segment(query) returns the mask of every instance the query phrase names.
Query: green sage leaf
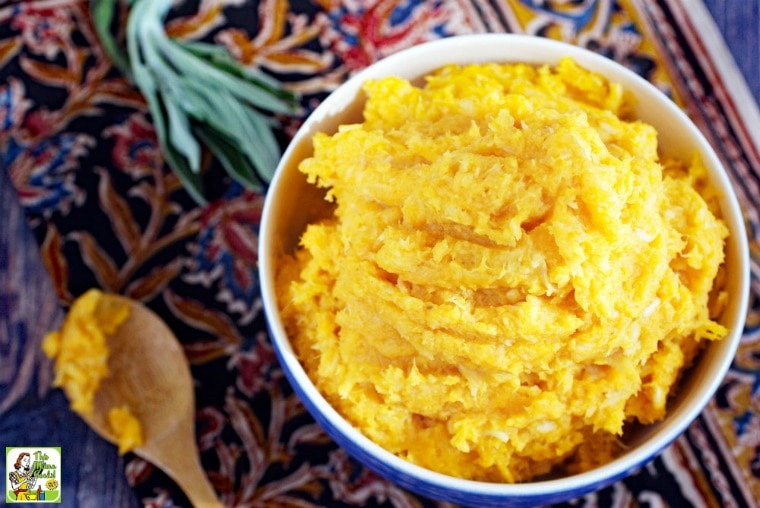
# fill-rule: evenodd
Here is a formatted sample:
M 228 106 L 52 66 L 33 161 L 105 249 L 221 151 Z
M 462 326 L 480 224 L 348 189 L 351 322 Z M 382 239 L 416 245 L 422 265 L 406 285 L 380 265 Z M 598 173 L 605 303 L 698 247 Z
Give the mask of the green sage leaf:
M 106 54 L 124 76 L 130 76 L 130 69 L 128 56 L 121 49 L 117 43 L 111 32 L 111 27 L 114 22 L 116 13 L 117 0 L 92 0 L 90 4 L 90 10 L 95 30 Z
M 200 124 L 196 126 L 195 132 L 198 136 L 214 153 L 229 175 L 245 187 L 258 191 L 262 190 L 261 183 L 255 175 L 255 171 L 251 164 L 235 146 L 233 142 L 226 138 L 224 135 L 204 124 Z
M 126 28 L 126 54 L 117 44 L 111 33 L 118 0 L 92 0 L 93 21 L 105 51 L 142 92 L 146 100 L 165 160 L 193 198 L 200 203 L 204 203 L 201 173 L 202 143 L 211 151 L 231 177 L 247 187 L 258 190 L 271 179 L 280 156 L 280 148 L 274 133 L 277 122 L 270 114 L 292 115 L 298 113 L 298 96 L 284 89 L 276 79 L 258 70 L 241 64 L 223 47 L 203 42 L 174 40 L 167 36 L 163 23 L 172 5 L 172 0 L 128 0 L 131 7 Z

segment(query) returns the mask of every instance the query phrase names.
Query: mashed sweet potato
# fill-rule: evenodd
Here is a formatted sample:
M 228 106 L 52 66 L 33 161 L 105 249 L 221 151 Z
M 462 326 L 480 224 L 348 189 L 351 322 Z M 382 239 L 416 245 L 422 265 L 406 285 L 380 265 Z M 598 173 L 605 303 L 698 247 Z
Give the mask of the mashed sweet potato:
M 723 261 L 727 228 L 720 219 L 716 198 L 700 160 L 680 161 L 659 158 L 655 128 L 630 118 L 630 99 L 620 87 L 564 58 L 557 67 L 495 64 L 445 67 L 429 76 L 422 88 L 393 77 L 367 83 L 363 124 L 343 125 L 335 135 L 316 134 L 313 153 L 299 168 L 336 203 L 334 217 L 308 226 L 296 253 L 279 260 L 277 280 L 278 299 L 293 345 L 315 384 L 345 417 L 376 443 L 413 463 L 457 477 L 499 482 L 525 481 L 560 467 L 579 472 L 611 459 L 619 450 L 618 440 L 627 422 L 650 423 L 662 418 L 675 383 L 706 340 L 722 339 L 728 331 L 716 321 L 726 297 L 715 284 Z
M 142 425 L 138 419 L 127 405 L 121 405 L 110 409 L 107 415 L 108 424 L 116 438 L 119 454 L 123 455 L 128 452 L 141 446 L 144 442 Z
M 92 412 L 94 396 L 102 380 L 109 375 L 107 336 L 115 331 L 129 316 L 129 308 L 119 302 L 108 298 L 98 289 L 90 289 L 74 301 L 60 329 L 46 334 L 42 346 L 44 353 L 54 361 L 53 365 L 55 374 L 53 386 L 62 387 L 70 401 L 71 406 L 74 411 L 88 415 Z
M 108 363 L 110 351 L 108 347 L 108 336 L 114 333 L 129 316 L 131 310 L 123 302 L 96 289 L 90 289 L 74 301 L 60 329 L 50 332 L 44 337 L 42 348 L 47 357 L 52 358 L 55 376 L 52 385 L 62 388 L 68 397 L 72 410 L 84 416 L 92 415 L 94 398 L 101 384 L 110 374 Z M 116 439 L 121 455 L 143 443 L 141 424 L 127 406 L 118 406 L 110 409 L 107 415 L 108 424 Z

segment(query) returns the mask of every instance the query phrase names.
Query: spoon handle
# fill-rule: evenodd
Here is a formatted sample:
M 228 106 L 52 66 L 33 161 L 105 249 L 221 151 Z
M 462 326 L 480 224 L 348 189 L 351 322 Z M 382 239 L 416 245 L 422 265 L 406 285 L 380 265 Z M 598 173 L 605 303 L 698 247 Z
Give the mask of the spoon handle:
M 136 449 L 135 452 L 162 470 L 175 481 L 189 499 L 193 507 L 210 508 L 223 507 L 200 462 L 199 451 L 194 439 L 194 426 L 192 414 L 187 414 L 180 421 L 178 426 L 159 438 L 154 439 L 150 446 L 146 446 Z
M 194 460 L 187 459 L 180 464 L 171 465 L 165 470 L 173 477 L 190 501 L 192 506 L 196 508 L 214 508 L 223 506 L 200 464 L 196 457 Z
M 149 449 L 141 448 L 135 449 L 136 453 L 163 471 L 176 482 L 190 501 L 193 507 L 214 508 L 224 506 L 217 495 L 200 463 L 197 446 L 187 444 L 193 442 L 186 439 L 173 442 L 159 442 Z M 185 445 L 183 450 L 178 449 L 177 444 Z

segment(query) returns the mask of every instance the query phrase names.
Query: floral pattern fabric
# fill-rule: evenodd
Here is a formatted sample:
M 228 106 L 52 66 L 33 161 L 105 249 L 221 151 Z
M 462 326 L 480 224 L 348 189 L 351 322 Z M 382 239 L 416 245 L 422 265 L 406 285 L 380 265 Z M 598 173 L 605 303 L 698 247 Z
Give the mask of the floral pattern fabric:
M 211 202 L 202 208 L 190 199 L 163 160 L 146 106 L 139 92 L 112 66 L 99 43 L 84 0 L 36 0 L 0 5 L 0 169 L 10 175 L 62 305 L 94 286 L 143 301 L 165 319 L 183 343 L 196 383 L 196 424 L 202 464 L 226 505 L 329 506 L 440 506 L 438 502 L 406 492 L 357 463 L 331 441 L 305 411 L 283 376 L 269 341 L 260 299 L 257 272 L 257 236 L 264 196 L 245 189 L 227 178 L 214 161 L 207 158 L 205 180 Z M 705 94 L 706 73 L 699 47 L 679 29 L 683 5 L 675 1 L 592 0 L 564 1 L 500 0 L 189 0 L 175 4 L 166 27 L 172 37 L 209 41 L 225 46 L 241 62 L 271 74 L 301 96 L 302 115 L 278 119 L 283 148 L 305 118 L 327 94 L 364 66 L 404 48 L 441 37 L 480 32 L 523 32 L 579 44 L 621 62 L 656 85 L 686 109 L 714 143 L 738 183 L 752 234 L 759 226 L 751 190 L 758 180 L 757 149 L 749 144 L 725 104 Z M 684 506 L 699 498 L 718 505 L 749 502 L 760 495 L 760 414 L 756 405 L 760 391 L 758 279 L 753 273 L 753 302 L 745 338 L 735 365 L 712 404 L 681 438 L 647 467 L 614 486 L 577 501 L 574 506 L 608 505 L 636 501 Z M 125 468 L 131 484 L 147 506 L 184 505 L 184 496 L 161 471 L 131 455 Z M 753 236 L 753 260 L 760 251 Z

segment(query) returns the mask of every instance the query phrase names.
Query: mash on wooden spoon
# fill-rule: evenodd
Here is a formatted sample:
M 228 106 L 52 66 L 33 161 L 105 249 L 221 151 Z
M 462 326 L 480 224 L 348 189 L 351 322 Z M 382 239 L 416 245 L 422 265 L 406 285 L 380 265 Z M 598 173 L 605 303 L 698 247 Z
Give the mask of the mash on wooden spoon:
M 335 135 L 317 134 L 313 154 L 299 168 L 336 203 L 334 217 L 308 226 L 297 252 L 280 261 L 277 297 L 296 350 L 318 388 L 347 419 L 378 444 L 413 463 L 457 477 L 498 482 L 526 481 L 560 466 L 576 472 L 610 460 L 619 450 L 619 440 L 626 422 L 652 423 L 664 416 L 668 395 L 705 340 L 721 339 L 728 331 L 716 321 L 725 300 L 718 283 L 728 230 L 719 217 L 717 201 L 700 160 L 679 161 L 659 157 L 655 128 L 630 118 L 630 101 L 622 88 L 564 58 L 557 67 L 501 64 L 444 67 L 427 78 L 423 88 L 393 77 L 367 83 L 363 124 L 343 125 Z
M 108 366 L 109 351 L 107 338 L 117 330 L 129 317 L 130 311 L 129 307 L 119 300 L 97 289 L 90 289 L 76 299 L 73 303 L 60 329 L 47 333 L 42 344 L 43 352 L 52 359 L 55 375 L 53 386 L 63 388 L 70 402 L 71 409 L 80 415 L 87 416 L 92 415 L 96 393 L 103 381 L 111 375 Z M 142 425 L 127 405 L 116 407 L 110 408 L 107 414 L 107 420 L 119 446 L 119 453 L 123 454 L 143 444 Z

